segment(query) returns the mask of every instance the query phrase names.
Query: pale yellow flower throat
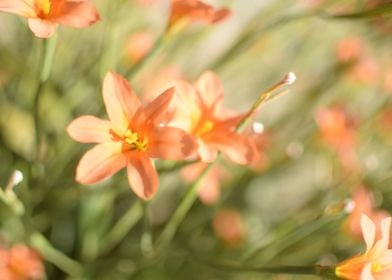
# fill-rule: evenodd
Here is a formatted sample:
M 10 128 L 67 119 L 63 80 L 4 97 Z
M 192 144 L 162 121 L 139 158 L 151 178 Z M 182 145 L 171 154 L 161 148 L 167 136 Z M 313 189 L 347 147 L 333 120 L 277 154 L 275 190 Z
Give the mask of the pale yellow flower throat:
M 128 129 L 125 133 L 123 137 L 123 140 L 125 143 L 131 150 L 144 151 L 147 149 L 148 140 L 146 138 L 142 140 L 139 135 L 138 133 L 131 131 L 133 130 Z
M 45 15 L 49 15 L 50 11 L 51 11 L 52 5 L 51 0 L 35 0 L 35 5 L 38 10 Z

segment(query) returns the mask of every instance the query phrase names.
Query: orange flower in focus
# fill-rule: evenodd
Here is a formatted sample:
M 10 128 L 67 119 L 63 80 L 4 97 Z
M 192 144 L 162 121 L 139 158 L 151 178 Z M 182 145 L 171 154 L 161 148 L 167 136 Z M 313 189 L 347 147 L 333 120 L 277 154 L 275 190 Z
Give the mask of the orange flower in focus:
M 340 105 L 326 109 L 320 109 L 316 114 L 316 121 L 320 129 L 321 135 L 324 142 L 333 149 L 337 151 L 340 157 L 342 164 L 347 168 L 357 168 L 357 159 L 355 151 L 356 141 L 356 133 L 354 127 L 354 121 Z
M 392 250 L 388 249 L 390 234 L 391 217 L 386 218 L 381 221 L 381 238 L 377 240 L 376 235 L 376 226 L 366 215 L 362 215 L 361 220 L 361 226 L 367 250 L 364 254 L 355 256 L 337 265 L 336 270 L 336 275 L 342 279 L 353 280 L 387 280 L 392 279 Z
M 349 229 L 355 236 L 362 237 L 361 222 L 361 217 L 363 213 L 372 220 L 374 224 L 379 225 L 383 219 L 389 216 L 388 212 L 375 210 L 373 206 L 373 198 L 371 194 L 362 186 L 359 187 L 354 190 L 353 197 L 352 197 L 354 204 L 354 208 L 349 217 L 347 221 L 347 225 Z M 376 230 L 376 239 L 381 238 L 381 230 L 377 225 Z
M 5 280 L 17 280 L 40 279 L 44 279 L 44 267 L 41 259 L 39 255 L 33 250 L 22 244 L 18 244 L 7 250 L 1 247 L 0 248 L 0 279 Z
M 135 63 L 142 59 L 144 56 L 148 54 L 152 47 L 154 42 L 153 39 L 152 34 L 148 32 L 137 32 L 132 35 L 128 40 L 126 46 L 126 53 L 132 63 Z
M 228 174 L 223 170 L 221 166 L 216 165 L 211 168 L 203 178 L 200 183 L 198 189 L 198 194 L 199 198 L 203 203 L 207 205 L 211 205 L 215 203 L 219 199 L 220 195 L 220 189 L 221 181 L 225 179 Z M 200 162 L 199 163 L 195 163 L 183 168 L 181 174 L 187 182 L 192 182 L 196 180 L 208 165 L 208 164 Z
M 231 209 L 227 209 L 225 210 L 221 210 L 214 216 L 213 221 L 213 227 L 214 231 L 218 238 L 222 240 L 226 244 L 230 246 L 237 246 L 241 244 L 245 240 L 246 236 L 246 228 L 242 217 L 238 211 Z
M 364 44 L 361 38 L 357 37 L 347 37 L 340 41 L 337 46 L 336 53 L 339 60 L 340 61 L 344 63 L 351 62 L 352 62 L 359 59 L 363 51 L 364 45 Z
M 115 73 L 109 72 L 105 77 L 103 85 L 103 98 L 110 121 L 102 120 L 92 116 L 82 116 L 71 122 L 67 129 L 68 133 L 74 140 L 84 143 L 99 143 L 95 147 L 87 152 L 79 162 L 76 172 L 76 180 L 83 184 L 94 184 L 112 175 L 122 168 L 127 167 L 127 171 L 129 183 L 134 192 L 142 199 L 150 199 L 156 193 L 158 185 L 158 175 L 150 158 L 178 160 L 184 159 L 195 152 L 196 146 L 196 141 L 182 130 L 178 128 L 164 127 L 161 124 L 174 92 L 172 88 L 167 90 L 152 102 L 144 107 L 125 79 Z
M 198 154 L 203 162 L 213 162 L 216 158 L 219 150 L 225 156 L 232 161 L 239 164 L 248 164 L 254 161 L 258 158 L 258 153 L 252 139 L 246 135 L 239 134 L 235 130 L 236 126 L 242 119 L 244 115 L 235 114 L 223 108 L 223 87 L 218 77 L 213 72 L 205 72 L 198 80 L 194 86 L 183 80 L 178 80 L 173 84 L 176 88 L 176 101 L 173 120 L 169 123 L 173 126 L 181 128 L 198 138 Z
M 169 26 L 172 26 L 179 22 L 184 21 L 188 22 L 199 21 L 211 24 L 220 22 L 225 19 L 231 14 L 230 10 L 224 8 L 220 9 L 216 9 L 200 0 L 171 0 L 171 12 L 169 20 Z
M 56 24 L 61 24 L 76 28 L 83 28 L 91 25 L 100 19 L 98 12 L 89 0 L 0 0 L 0 11 L 12 13 L 28 18 L 28 23 L 31 30 L 37 37 L 46 38 L 51 37 L 55 30 Z

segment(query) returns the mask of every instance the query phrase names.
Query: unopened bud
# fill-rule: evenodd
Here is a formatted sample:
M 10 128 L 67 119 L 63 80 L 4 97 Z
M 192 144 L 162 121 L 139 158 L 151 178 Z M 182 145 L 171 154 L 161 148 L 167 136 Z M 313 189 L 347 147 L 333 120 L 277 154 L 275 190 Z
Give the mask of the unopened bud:
M 289 85 L 293 84 L 296 81 L 296 77 L 295 73 L 291 72 L 288 72 L 290 73 L 286 74 L 283 80 L 283 83 Z

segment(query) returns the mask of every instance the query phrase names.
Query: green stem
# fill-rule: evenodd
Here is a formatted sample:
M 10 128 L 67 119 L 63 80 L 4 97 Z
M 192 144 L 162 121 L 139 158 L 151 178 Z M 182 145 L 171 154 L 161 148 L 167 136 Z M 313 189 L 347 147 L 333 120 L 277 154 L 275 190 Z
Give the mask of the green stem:
M 107 236 L 104 244 L 105 244 L 102 250 L 102 253 L 105 254 L 109 252 L 119 244 L 133 227 L 136 225 L 142 216 L 143 212 L 141 203 L 134 203 L 128 210 L 120 219 L 114 226 Z
M 51 38 L 44 41 L 44 52 L 42 56 L 41 68 L 40 71 L 39 82 L 37 86 L 34 94 L 33 113 L 35 133 L 35 143 L 36 147 L 35 152 L 35 158 L 38 159 L 40 153 L 39 151 L 40 147 L 41 129 L 40 124 L 39 113 L 40 101 L 44 87 L 49 77 L 52 68 L 53 60 L 57 39 L 57 32 Z
M 150 256 L 153 252 L 153 244 L 152 239 L 151 226 L 148 214 L 148 201 L 141 201 L 142 206 L 143 210 L 144 230 L 141 239 L 141 249 L 142 253 L 146 256 Z
M 130 68 L 126 72 L 124 76 L 129 78 L 129 79 L 135 76 L 150 60 L 156 56 L 166 43 L 168 41 L 169 37 L 168 33 L 164 33 L 157 39 L 152 48 L 148 53 L 147 55 L 146 55 Z
M 71 259 L 60 251 L 53 247 L 50 243 L 41 233 L 35 232 L 30 237 L 30 242 L 33 247 L 38 250 L 47 261 L 55 265 L 63 271 L 67 273 L 72 276 L 79 276 L 83 275 L 84 270 L 82 265 L 74 260 Z
M 162 232 L 157 241 L 157 248 L 160 249 L 164 248 L 170 243 L 174 236 L 179 226 L 182 222 L 191 208 L 195 201 L 197 197 L 197 192 L 199 184 L 215 163 L 210 163 L 203 171 L 195 181 L 189 186 L 187 191 L 183 199 L 166 225 Z

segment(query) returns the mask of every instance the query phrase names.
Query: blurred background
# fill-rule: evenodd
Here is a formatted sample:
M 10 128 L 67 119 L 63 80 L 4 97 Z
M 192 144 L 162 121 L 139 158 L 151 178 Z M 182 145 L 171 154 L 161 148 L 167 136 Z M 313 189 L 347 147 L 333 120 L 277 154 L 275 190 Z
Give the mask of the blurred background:
M 103 19 L 90 28 L 78 30 L 60 27 L 51 77 L 43 92 L 39 112 L 43 137 L 39 150 L 39 161 L 33 160 L 36 149 L 34 143 L 33 106 L 43 42 L 32 35 L 24 19 L 2 12 L 0 17 L 0 186 L 5 188 L 14 170 L 21 170 L 25 178 L 14 190 L 24 209 L 23 215 L 13 212 L 5 201 L 0 201 L 0 243 L 7 247 L 17 243 L 25 243 L 35 248 L 44 259 L 47 279 L 319 279 L 312 276 L 271 275 L 254 272 L 231 272 L 212 268 L 202 262 L 217 262 L 248 266 L 307 265 L 319 264 L 332 265 L 364 249 L 352 214 L 361 207 L 367 211 L 392 211 L 392 1 L 350 0 L 345 1 L 311 0 L 233 0 L 208 2 L 217 7 L 228 7 L 233 15 L 223 22 L 213 25 L 194 23 L 165 42 L 148 59 L 144 59 L 166 28 L 170 5 L 169 0 L 94 1 Z M 255 135 L 263 159 L 252 167 L 238 166 L 223 160 L 204 178 L 200 199 L 192 208 L 167 251 L 157 258 L 143 254 L 140 244 L 144 226 L 141 207 L 135 195 L 130 191 L 124 171 L 95 186 L 81 186 L 74 181 L 75 168 L 82 154 L 92 146 L 72 142 L 64 128 L 77 116 L 91 114 L 105 118 L 101 92 L 102 78 L 110 69 L 127 76 L 141 98 L 147 100 L 170 79 L 183 78 L 193 82 L 206 70 L 212 70 L 220 76 L 225 89 L 225 104 L 229 108 L 243 112 L 250 108 L 260 93 L 281 79 L 286 73 L 293 71 L 298 78 L 289 93 L 263 106 L 256 118 Z M 159 192 L 150 203 L 148 211 L 153 237 L 157 236 L 178 205 L 191 180 L 184 169 L 161 173 Z M 167 163 L 157 162 L 158 167 Z

